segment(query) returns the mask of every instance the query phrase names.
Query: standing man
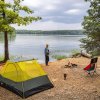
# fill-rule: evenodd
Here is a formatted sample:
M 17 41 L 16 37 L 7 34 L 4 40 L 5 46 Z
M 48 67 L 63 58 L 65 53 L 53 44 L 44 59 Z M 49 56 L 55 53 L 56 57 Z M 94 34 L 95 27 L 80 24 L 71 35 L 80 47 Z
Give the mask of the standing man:
M 48 44 L 46 44 L 45 51 L 45 62 L 46 66 L 48 66 L 49 58 L 49 53 Z

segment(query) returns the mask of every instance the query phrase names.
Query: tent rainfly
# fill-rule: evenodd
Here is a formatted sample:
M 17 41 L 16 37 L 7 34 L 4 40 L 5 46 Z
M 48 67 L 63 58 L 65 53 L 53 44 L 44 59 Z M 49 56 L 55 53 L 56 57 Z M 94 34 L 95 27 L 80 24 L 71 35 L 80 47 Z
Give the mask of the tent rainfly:
M 44 90 L 49 89 L 53 87 L 53 85 L 50 81 L 47 75 L 43 70 L 36 60 L 19 61 L 11 61 L 9 60 L 2 68 L 0 72 L 0 85 L 5 88 L 6 88 L 11 91 L 15 93 L 23 98 L 25 98 L 33 94 L 40 92 Z

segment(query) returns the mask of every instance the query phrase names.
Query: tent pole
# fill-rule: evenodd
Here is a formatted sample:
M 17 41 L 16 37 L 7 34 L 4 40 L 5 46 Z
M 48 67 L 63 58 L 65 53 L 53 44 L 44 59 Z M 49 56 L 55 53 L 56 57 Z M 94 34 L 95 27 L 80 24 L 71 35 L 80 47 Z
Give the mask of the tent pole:
M 25 98 L 24 93 L 24 82 L 22 82 L 22 86 L 23 92 L 23 98 Z

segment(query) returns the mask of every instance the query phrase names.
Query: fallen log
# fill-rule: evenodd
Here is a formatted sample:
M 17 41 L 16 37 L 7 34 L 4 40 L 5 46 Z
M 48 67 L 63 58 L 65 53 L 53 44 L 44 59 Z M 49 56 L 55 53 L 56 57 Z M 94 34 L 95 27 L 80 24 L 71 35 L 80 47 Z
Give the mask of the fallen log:
M 91 58 L 91 55 L 86 53 L 83 53 L 82 51 L 81 56 L 88 58 Z

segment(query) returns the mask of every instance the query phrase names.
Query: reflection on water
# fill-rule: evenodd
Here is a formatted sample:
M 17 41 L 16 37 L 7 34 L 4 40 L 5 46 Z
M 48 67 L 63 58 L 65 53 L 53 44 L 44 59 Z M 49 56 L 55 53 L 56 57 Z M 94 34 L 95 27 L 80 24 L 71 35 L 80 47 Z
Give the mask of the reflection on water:
M 14 36 L 14 41 L 10 41 L 9 44 L 9 51 L 10 55 L 21 56 L 26 57 L 31 59 L 32 58 L 36 58 L 40 60 L 44 61 L 44 52 L 45 44 L 49 44 L 50 54 L 51 55 L 58 54 L 62 54 L 66 55 L 70 54 L 70 52 L 74 49 L 80 49 L 79 44 L 80 46 L 80 44 L 79 40 L 84 36 L 74 35 L 75 36 L 71 35 L 46 35 L 48 36 L 44 35 L 40 35 L 28 34 L 17 34 L 15 39 L 15 37 Z M 4 47 L 3 49 L 3 44 L 0 40 L 0 55 L 3 55 Z M 53 60 L 52 57 L 51 60 Z

